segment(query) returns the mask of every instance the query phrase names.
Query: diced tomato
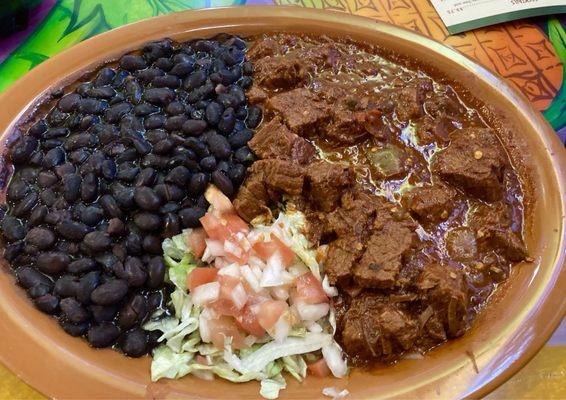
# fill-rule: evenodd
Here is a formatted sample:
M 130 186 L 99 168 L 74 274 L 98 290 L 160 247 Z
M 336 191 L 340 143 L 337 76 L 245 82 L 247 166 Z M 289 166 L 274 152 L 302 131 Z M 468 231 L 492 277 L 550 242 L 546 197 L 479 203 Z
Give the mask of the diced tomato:
M 330 301 L 329 300 L 320 282 L 310 271 L 297 278 L 296 283 L 296 300 L 301 300 L 308 304 L 317 304 Z
M 207 236 L 205 231 L 201 228 L 197 228 L 192 230 L 192 232 L 188 235 L 187 240 L 187 244 L 188 246 L 196 257 L 200 258 L 203 254 L 205 250 L 206 246 L 205 240 Z
M 253 335 L 257 337 L 262 337 L 265 333 L 265 329 L 260 325 L 256 315 L 252 311 L 250 306 L 246 305 L 239 314 L 236 318 L 236 322 L 240 328 L 249 334 Z
M 213 268 L 197 267 L 190 272 L 187 277 L 187 286 L 189 291 L 193 291 L 197 287 L 201 285 L 215 281 L 217 276 L 218 270 L 217 268 Z
M 248 231 L 248 224 L 235 214 L 229 214 L 218 217 L 210 213 L 206 213 L 200 220 L 201 223 L 208 236 L 212 239 L 223 241 L 228 240 L 236 234 L 240 232 L 247 233 Z
M 247 300 L 247 294 L 243 291 L 243 287 L 238 287 L 238 293 L 236 293 L 236 287 L 240 284 L 240 280 L 232 276 L 219 274 L 218 276 L 218 280 L 221 285 L 219 299 L 209 304 L 210 309 L 211 308 L 221 315 L 234 316 L 234 317 L 239 315 L 242 308 L 245 304 Z M 242 294 L 242 290 L 244 298 L 241 298 Z
M 231 202 L 229 198 L 220 191 L 217 187 L 213 185 L 209 185 L 205 192 L 205 197 L 208 202 L 212 205 L 214 210 L 220 215 L 222 214 L 233 213 L 234 209 Z
M 258 305 L 257 317 L 259 324 L 266 330 L 271 329 L 276 323 L 281 316 L 286 310 L 288 306 L 286 302 L 282 301 L 272 300 L 268 300 Z
M 236 324 L 234 318 L 223 316 L 217 319 L 208 320 L 208 329 L 210 330 L 211 340 L 215 347 L 223 350 L 224 346 L 225 338 L 232 337 L 232 347 L 235 349 L 240 349 L 245 347 L 244 341 L 245 337 Z
M 261 259 L 267 262 L 269 258 L 278 252 L 282 259 L 283 265 L 286 267 L 290 266 L 294 261 L 295 255 L 291 249 L 280 239 L 275 235 L 271 235 L 270 241 L 261 242 L 257 242 L 252 246 L 254 250 Z
M 325 377 L 329 375 L 330 375 L 330 370 L 326 362 L 322 357 L 321 359 L 315 362 L 311 363 L 307 365 L 307 369 L 309 373 L 310 374 L 317 377 Z
M 198 364 L 205 365 L 209 365 L 208 360 L 203 356 L 199 354 L 198 354 L 195 359 L 195 362 Z

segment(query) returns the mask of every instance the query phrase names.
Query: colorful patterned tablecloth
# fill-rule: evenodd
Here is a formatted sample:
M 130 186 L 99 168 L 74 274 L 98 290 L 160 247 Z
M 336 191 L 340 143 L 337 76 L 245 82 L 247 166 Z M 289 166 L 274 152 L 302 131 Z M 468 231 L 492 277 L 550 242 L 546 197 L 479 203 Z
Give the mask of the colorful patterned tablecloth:
M 529 98 L 535 107 L 543 113 L 566 145 L 566 38 L 566 15 L 554 16 L 502 24 L 457 35 L 449 35 L 438 15 L 428 0 L 45 0 L 31 12 L 30 25 L 25 31 L 0 40 L 0 93 L 21 76 L 46 59 L 71 46 L 104 31 L 149 17 L 188 9 L 234 5 L 248 5 L 269 4 L 329 9 L 356 14 L 391 23 L 416 31 L 452 46 L 510 81 Z M 518 374 L 487 398 L 491 399 L 566 399 L 566 322 L 561 327 L 539 354 Z M 22 382 L 4 367 L 0 366 L 0 399 L 35 399 L 44 397 Z

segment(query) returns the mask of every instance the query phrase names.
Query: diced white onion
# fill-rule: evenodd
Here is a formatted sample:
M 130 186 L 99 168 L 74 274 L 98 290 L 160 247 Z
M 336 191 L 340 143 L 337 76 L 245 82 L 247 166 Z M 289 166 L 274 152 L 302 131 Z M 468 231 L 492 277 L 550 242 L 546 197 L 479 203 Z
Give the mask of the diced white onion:
M 220 292 L 220 286 L 219 282 L 211 282 L 196 287 L 191 293 L 193 303 L 198 306 L 202 306 L 218 299 Z
M 290 325 L 287 319 L 287 316 L 283 315 L 282 315 L 275 324 L 273 328 L 273 336 L 276 341 L 281 342 L 287 337 L 290 331 Z
M 219 270 L 218 274 L 220 275 L 229 276 L 234 278 L 239 279 L 241 275 L 240 272 L 240 268 L 236 263 L 232 263 L 225 266 Z
M 207 246 L 205 251 L 208 250 L 211 256 L 214 257 L 225 256 L 226 254 L 223 243 L 221 241 L 210 239 L 206 238 L 208 239 L 205 239 L 206 245 Z
M 287 286 L 283 285 L 282 286 L 278 286 L 274 287 L 271 288 L 271 293 L 273 297 L 277 300 L 279 300 L 286 301 L 289 297 L 289 290 Z
M 322 352 L 324 359 L 326 362 L 333 375 L 338 378 L 344 377 L 347 373 L 347 364 L 345 359 L 343 356 L 342 351 L 339 345 L 333 340 L 331 343 L 326 345 L 322 347 Z
M 200 370 L 196 369 L 198 370 L 193 370 L 192 373 L 195 376 L 201 379 L 209 381 L 213 381 L 214 379 L 214 375 L 211 371 L 207 370 Z
M 252 335 L 248 335 L 244 340 L 244 344 L 246 347 L 250 347 L 254 345 L 256 343 L 257 339 L 256 337 Z
M 237 245 L 229 240 L 225 240 L 224 243 L 224 250 L 225 252 L 233 255 L 238 258 L 241 258 L 243 253 L 242 249 Z
M 265 267 L 265 263 L 258 257 L 253 255 L 249 257 L 248 262 L 248 263 L 252 269 L 257 269 L 260 271 L 262 271 Z
M 246 303 L 248 299 L 247 293 L 246 292 L 242 284 L 238 283 L 232 290 L 230 293 L 230 297 L 235 307 L 239 310 L 243 308 Z
M 323 289 L 325 292 L 329 297 L 333 297 L 338 295 L 338 291 L 335 287 L 331 286 L 328 280 L 328 277 L 326 276 L 325 275 L 322 281 L 322 285 Z
M 350 392 L 346 389 L 345 389 L 341 391 L 335 387 L 325 387 L 327 388 L 323 388 L 322 392 L 324 396 L 330 397 L 334 400 L 339 400 L 344 398 L 348 396 Z
M 223 257 L 216 257 L 214 260 L 214 264 L 216 268 L 220 270 L 230 264 L 226 261 Z
M 281 258 L 277 252 L 274 255 L 270 257 L 265 268 L 264 268 L 261 279 L 260 284 L 263 287 L 270 287 L 277 286 L 281 285 L 285 283 L 283 276 L 283 266 Z
M 302 302 L 297 302 L 296 307 L 298 312 L 301 319 L 307 321 L 316 321 L 323 317 L 327 315 L 330 309 L 329 303 L 311 304 L 306 304 Z
M 211 341 L 210 330 L 208 326 L 208 322 L 209 320 L 208 316 L 205 311 L 207 310 L 203 310 L 199 316 L 199 331 L 201 338 L 204 342 L 209 342 Z
M 261 291 L 262 289 L 260 285 L 259 280 L 252 270 L 248 265 L 243 265 L 240 269 L 241 274 L 246 281 L 252 289 L 253 291 L 257 293 Z
M 311 332 L 317 333 L 321 333 L 323 330 L 323 328 L 318 323 L 310 321 L 306 321 L 305 324 L 306 328 Z

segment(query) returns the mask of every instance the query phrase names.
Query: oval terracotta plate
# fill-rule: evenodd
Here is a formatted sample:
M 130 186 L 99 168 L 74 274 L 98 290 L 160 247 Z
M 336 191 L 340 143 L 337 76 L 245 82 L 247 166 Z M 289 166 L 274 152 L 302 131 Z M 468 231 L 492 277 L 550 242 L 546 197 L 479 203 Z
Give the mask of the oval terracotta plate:
M 104 61 L 114 58 L 148 41 L 169 37 L 180 40 L 227 32 L 244 35 L 275 31 L 321 33 L 336 37 L 349 36 L 356 40 L 375 44 L 412 59 L 425 69 L 440 71 L 448 80 L 468 89 L 488 119 L 503 122 L 502 139 L 524 179 L 532 181 L 532 190 L 528 192 L 527 244 L 535 261 L 517 266 L 508 282 L 499 291 L 465 336 L 433 351 L 422 360 L 405 360 L 393 366 L 370 371 L 354 370 L 349 378 L 341 380 L 309 378 L 302 384 L 290 379 L 280 398 L 297 399 L 320 398 L 322 388 L 329 386 L 349 389 L 352 398 L 449 398 L 482 396 L 502 383 L 524 365 L 545 342 L 562 319 L 566 306 L 566 273 L 561 273 L 566 255 L 564 217 L 566 213 L 566 154 L 555 133 L 524 97 L 504 82 L 456 51 L 434 41 L 396 27 L 345 14 L 293 8 L 261 7 L 239 7 L 222 9 L 191 11 L 159 17 L 117 29 L 95 37 L 46 61 L 13 85 L 0 98 L 0 132 L 4 141 L 16 131 L 16 122 L 29 113 L 42 97 Z M 258 383 L 233 384 L 220 380 L 209 382 L 188 377 L 178 381 L 151 382 L 149 376 L 150 358 L 130 359 L 113 350 L 93 350 L 84 341 L 70 337 L 61 330 L 54 320 L 35 310 L 4 265 L 0 277 L 0 360 L 24 380 L 45 394 L 57 398 L 232 398 L 245 399 L 258 397 Z

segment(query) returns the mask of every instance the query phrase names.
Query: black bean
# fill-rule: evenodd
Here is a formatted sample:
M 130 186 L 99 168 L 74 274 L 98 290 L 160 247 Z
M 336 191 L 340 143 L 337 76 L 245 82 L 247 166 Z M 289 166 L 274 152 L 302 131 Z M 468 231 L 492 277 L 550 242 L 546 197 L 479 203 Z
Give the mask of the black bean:
M 74 202 L 80 197 L 82 181 L 81 175 L 72 173 L 66 176 L 63 180 L 63 194 L 65 199 L 69 202 Z
M 119 263 L 118 259 L 114 254 L 110 253 L 104 253 L 98 255 L 94 257 L 97 263 L 102 265 L 103 269 L 107 272 L 113 271 L 113 268 L 115 264 Z
M 238 162 L 248 166 L 250 164 L 256 159 L 251 151 L 247 146 L 244 146 L 240 148 L 234 153 L 234 159 Z
M 101 273 L 98 271 L 91 271 L 80 278 L 76 298 L 83 304 L 88 305 L 90 302 L 90 298 L 92 293 L 101 283 Z
M 186 110 L 185 104 L 183 102 L 179 101 L 173 101 L 165 108 L 165 112 L 170 115 L 177 115 L 184 114 Z
M 172 141 L 168 139 L 164 139 L 156 143 L 153 147 L 153 152 L 157 154 L 163 155 L 168 153 L 173 149 L 175 145 Z
M 107 86 L 103 87 L 97 87 L 89 89 L 87 93 L 89 95 L 88 96 L 99 99 L 110 99 L 116 95 L 116 91 L 111 87 Z
M 134 204 L 134 192 L 133 188 L 124 186 L 120 183 L 116 182 L 111 185 L 111 193 L 114 198 L 119 206 L 126 209 L 131 208 Z
M 95 304 L 102 305 L 109 305 L 114 304 L 120 301 L 126 294 L 128 290 L 128 285 L 126 281 L 119 279 L 112 279 L 100 285 L 92 291 L 91 295 L 91 299 Z
M 221 104 L 224 108 L 228 108 L 232 107 L 233 108 L 237 107 L 238 103 L 237 99 L 231 94 L 229 93 L 220 93 L 217 97 L 217 102 Z
M 26 243 L 30 244 L 36 247 L 41 250 L 47 249 L 53 246 L 56 241 L 56 237 L 53 231 L 47 228 L 36 227 L 31 229 L 27 234 L 25 239 Z
M 252 75 L 254 70 L 253 67 L 253 62 L 248 60 L 249 61 L 244 61 L 242 65 L 243 69 L 243 73 L 246 75 Z
M 169 71 L 173 66 L 174 64 L 172 60 L 168 58 L 160 57 L 162 58 L 158 58 L 154 63 L 155 66 L 165 71 Z
M 64 331 L 70 335 L 74 337 L 77 337 L 82 336 L 86 333 L 90 326 L 88 321 L 76 324 L 66 320 L 60 320 L 59 322 Z
M 253 83 L 253 79 L 249 76 L 244 76 L 238 81 L 238 85 L 244 89 L 247 89 L 251 87 Z
M 121 118 L 125 115 L 132 109 L 132 105 L 126 102 L 122 102 L 113 105 L 106 110 L 105 115 L 106 120 L 111 123 L 115 123 L 119 122 Z
M 145 119 L 144 123 L 144 127 L 147 129 L 155 129 L 163 127 L 166 121 L 166 117 L 164 115 L 160 114 L 153 114 L 155 115 L 151 115 Z
M 62 146 L 64 143 L 65 142 L 61 139 L 48 139 L 44 141 L 43 140 L 42 146 L 44 150 L 47 150 Z
M 228 176 L 223 172 L 219 170 L 212 173 L 212 180 L 215 186 L 227 196 L 231 198 L 234 193 L 234 187 L 231 181 Z
M 134 222 L 141 230 L 151 232 L 159 229 L 161 225 L 161 220 L 158 215 L 146 212 L 135 214 L 134 218 Z
M 206 121 L 195 119 L 190 119 L 186 121 L 185 121 L 182 127 L 182 130 L 185 134 L 193 136 L 197 136 L 201 133 L 206 129 L 207 125 Z
M 86 147 L 90 147 L 96 145 L 98 142 L 98 138 L 90 133 L 86 132 L 74 135 L 67 139 L 63 146 L 66 150 L 71 151 Z
M 16 241 L 24 238 L 27 232 L 27 230 L 21 221 L 6 214 L 2 222 L 2 233 L 6 239 L 10 242 Z
M 117 236 L 123 234 L 125 231 L 125 226 L 123 222 L 118 218 L 113 218 L 109 220 L 108 225 L 107 231 L 109 235 Z
M 148 253 L 153 254 L 159 254 L 162 252 L 161 245 L 161 241 L 158 236 L 149 235 L 144 237 L 142 245 L 144 250 Z
M 16 270 L 16 275 L 18 283 L 23 287 L 27 289 L 35 286 L 40 284 L 49 286 L 50 287 L 53 285 L 50 279 L 46 276 L 34 269 L 30 267 L 23 267 Z
M 56 227 L 57 232 L 62 236 L 67 239 L 75 241 L 79 241 L 83 239 L 86 234 L 92 229 L 84 224 L 80 222 L 69 220 L 62 220 Z
M 136 73 L 136 77 L 141 81 L 146 84 L 149 84 L 154 78 L 162 76 L 166 73 L 163 71 L 157 68 L 149 68 L 144 70 L 143 70 Z
M 29 159 L 29 161 L 30 165 L 35 166 L 41 166 L 43 162 L 43 158 L 44 156 L 42 152 L 40 151 L 35 151 L 37 152 L 33 153 Z
M 220 159 L 225 159 L 229 157 L 231 153 L 231 147 L 227 139 L 221 135 L 215 134 L 208 137 L 208 146 L 212 154 L 216 157 Z
M 21 255 L 24 250 L 24 242 L 22 241 L 17 241 L 19 242 L 12 243 L 6 246 L 5 247 L 3 257 L 9 262 L 13 262 L 17 257 Z
M 69 321 L 76 324 L 84 322 L 89 318 L 89 314 L 76 299 L 70 297 L 61 300 L 59 305 L 63 314 L 67 319 Z
M 138 206 L 145 210 L 151 211 L 155 211 L 160 207 L 161 203 L 161 199 L 154 190 L 146 186 L 135 187 L 134 194 L 134 200 Z
M 180 201 L 185 197 L 186 193 L 183 189 L 177 186 L 168 184 L 157 184 L 154 189 L 157 194 L 165 201 Z
M 199 195 L 204 192 L 208 183 L 208 176 L 202 172 L 193 174 L 189 183 L 188 190 L 191 195 L 195 197 Z
M 93 252 L 97 253 L 105 250 L 109 248 L 111 244 L 111 240 L 108 233 L 99 231 L 94 231 L 85 235 L 83 242 L 87 248 L 88 248 Z
M 262 118 L 262 109 L 258 106 L 250 106 L 248 109 L 248 116 L 246 120 L 246 123 L 249 128 L 253 129 L 257 127 L 261 122 Z
M 253 133 L 251 130 L 247 129 L 243 129 L 243 130 L 236 132 L 228 137 L 228 141 L 232 147 L 232 148 L 237 149 L 241 147 L 246 145 L 251 138 L 253 137 Z
M 90 305 L 89 309 L 90 309 L 94 322 L 112 321 L 114 319 L 118 312 L 119 307 L 116 305 L 103 306 L 97 305 Z
M 70 262 L 70 258 L 67 254 L 60 252 L 52 251 L 54 252 L 43 253 L 39 255 L 36 261 L 36 267 L 41 271 L 50 274 L 57 274 L 63 271 L 67 267 Z
M 102 162 L 101 172 L 103 177 L 109 180 L 113 180 L 116 175 L 117 170 L 116 169 L 116 165 L 114 161 L 110 159 L 107 159 Z
M 51 291 L 51 286 L 43 284 L 39 284 L 32 287 L 27 290 L 28 295 L 33 299 L 43 296 L 47 294 Z
M 164 128 L 169 131 L 179 131 L 182 129 L 183 125 L 187 120 L 187 117 L 183 115 L 178 115 L 174 116 L 168 117 L 164 125 Z
M 100 114 L 104 112 L 108 107 L 108 102 L 104 100 L 93 99 L 91 98 L 85 98 L 80 101 L 79 106 L 79 112 L 87 114 Z
M 120 331 L 118 327 L 111 322 L 105 321 L 91 327 L 88 331 L 87 335 L 87 339 L 92 346 L 96 348 L 102 348 L 107 347 L 113 344 L 120 335 Z
M 127 78 L 130 77 L 130 73 L 126 71 L 119 71 L 114 78 L 112 82 L 111 86 L 115 88 L 119 88 L 123 86 Z
M 46 153 L 42 163 L 43 167 L 48 169 L 64 163 L 65 159 L 65 154 L 64 150 L 60 147 L 55 147 Z
M 147 353 L 148 349 L 148 344 L 149 340 L 148 333 L 141 329 L 137 328 L 126 333 L 121 340 L 120 346 L 123 352 L 127 355 L 131 357 L 140 357 Z
M 169 160 L 167 157 L 156 155 L 158 154 L 148 154 L 142 159 L 141 166 L 144 168 L 151 167 L 159 170 L 167 167 L 167 164 Z
M 139 287 L 143 286 L 147 278 L 147 274 L 140 259 L 136 257 L 127 257 L 127 258 L 124 264 L 124 272 L 122 276 L 119 276 L 120 278 L 125 279 L 130 287 Z
M 142 56 L 128 54 L 130 55 L 124 55 L 120 60 L 120 67 L 126 70 L 130 71 L 134 71 L 146 68 L 147 64 L 145 60 Z
M 67 175 L 72 174 L 76 172 L 76 167 L 71 163 L 66 163 L 56 166 L 55 171 L 56 175 L 60 178 L 65 178 Z
M 153 79 L 152 83 L 153 87 L 159 88 L 160 87 L 166 87 L 174 89 L 179 87 L 181 85 L 181 81 L 178 76 L 174 75 L 167 75 L 163 76 L 159 76 Z
M 22 199 L 30 192 L 31 188 L 29 184 L 21 180 L 13 180 L 8 187 L 7 198 L 11 201 L 16 201 Z M 54 180 L 57 181 L 57 179 Z
M 206 72 L 203 70 L 199 70 L 190 74 L 183 82 L 183 88 L 186 90 L 193 90 L 202 85 L 206 81 L 207 75 L 206 77 Z
M 58 197 L 57 194 L 51 189 L 50 188 L 43 190 L 40 194 L 40 198 L 42 202 L 46 205 L 50 207 L 57 201 Z
M 12 210 L 12 215 L 18 217 L 22 217 L 28 214 L 36 204 L 39 196 L 36 192 L 31 192 L 22 199 L 16 205 Z
M 165 182 L 174 184 L 182 187 L 188 184 L 191 177 L 191 173 L 186 167 L 182 166 L 174 167 L 165 178 Z
M 31 214 L 30 215 L 28 221 L 28 225 L 31 226 L 36 226 L 42 223 L 44 220 L 48 212 L 48 208 L 44 205 L 40 205 L 40 206 L 35 207 Z
M 128 253 L 128 254 L 135 255 L 141 254 L 142 250 L 142 237 L 137 234 L 132 232 L 128 236 L 124 241 L 124 245 Z
M 103 67 L 98 73 L 95 79 L 94 80 L 94 86 L 99 87 L 107 85 L 109 85 L 112 81 L 116 74 L 116 72 L 112 69 L 108 67 Z
M 86 115 L 81 117 L 79 124 L 80 129 L 82 130 L 86 130 L 91 127 L 96 125 L 96 124 L 100 123 L 100 118 L 99 116 L 91 115 Z M 74 131 L 76 127 L 74 127 L 68 126 L 73 129 Z M 79 115 L 81 114 L 76 114 Z
M 36 138 L 32 136 L 24 136 L 15 143 L 11 150 L 11 159 L 14 164 L 21 164 L 25 163 L 29 161 L 33 153 L 37 147 L 38 142 Z
M 139 295 L 132 296 L 121 309 L 118 319 L 118 324 L 122 330 L 126 330 L 131 328 L 140 323 L 144 320 L 147 315 L 148 311 L 147 299 L 143 295 L 137 294 Z
M 134 114 L 137 116 L 146 116 L 155 113 L 159 111 L 159 108 L 147 103 L 140 103 L 134 107 Z
M 110 195 L 106 194 L 99 199 L 99 203 L 108 218 L 121 218 L 123 214 L 118 205 L 115 199 Z
M 98 195 L 98 179 L 94 173 L 87 173 L 83 178 L 81 185 L 81 199 L 86 202 L 94 201 Z
M 165 106 L 171 102 L 175 97 L 175 92 L 168 88 L 151 88 L 144 91 L 143 99 L 152 104 L 159 106 Z
M 56 127 L 52 128 L 49 128 L 43 135 L 44 139 L 53 139 L 67 136 L 69 134 L 69 130 L 67 128 L 61 127 Z M 48 142 L 46 141 L 45 140 L 44 145 L 45 147 L 45 142 Z
M 241 164 L 236 164 L 228 171 L 228 175 L 232 182 L 235 187 L 237 187 L 242 184 L 245 178 L 245 176 L 246 168 Z
M 166 269 L 165 265 L 163 261 L 162 257 L 153 257 L 148 264 L 147 270 L 148 274 L 148 279 L 146 283 L 147 287 L 152 288 L 159 288 L 163 283 L 165 275 Z
M 172 75 L 179 76 L 177 77 L 183 78 L 194 70 L 194 62 L 195 61 L 192 60 L 188 61 L 177 62 L 169 72 Z
M 208 104 L 205 111 L 205 116 L 208 122 L 212 125 L 217 125 L 219 122 L 224 111 L 224 109 L 221 104 L 218 103 L 213 101 Z
M 59 100 L 58 104 L 58 108 L 62 111 L 68 113 L 77 110 L 80 102 L 81 101 L 81 97 L 79 94 L 75 93 L 71 93 L 71 94 L 66 95 Z
M 90 258 L 80 258 L 70 263 L 67 267 L 67 270 L 69 273 L 78 275 L 92 270 L 96 268 L 96 264 L 94 260 Z
M 81 212 L 80 218 L 82 222 L 89 226 L 95 226 L 103 220 L 104 216 L 104 211 L 99 207 L 95 205 L 89 206 L 84 208 Z
M 201 159 L 199 163 L 200 168 L 204 171 L 209 172 L 213 172 L 216 168 L 217 164 L 216 160 L 214 156 L 209 156 Z
M 130 77 L 126 78 L 124 82 L 124 93 L 126 98 L 130 103 L 135 104 L 139 104 L 142 98 L 142 94 L 143 90 L 142 87 L 134 77 L 130 76 Z
M 48 126 L 45 120 L 40 120 L 32 125 L 29 129 L 28 131 L 29 135 L 38 138 L 47 130 Z
M 63 240 L 59 240 L 59 241 L 56 245 L 55 249 L 59 251 L 73 256 L 77 254 L 79 250 L 79 245 L 78 243 L 70 242 Z
M 187 208 L 183 209 L 178 213 L 182 223 L 183 227 L 188 228 L 195 228 L 200 226 L 200 222 L 199 219 L 205 215 L 206 211 L 205 209 L 197 207 Z
M 51 294 L 47 294 L 45 295 L 34 299 L 34 303 L 37 308 L 41 311 L 48 314 L 54 314 L 58 309 L 59 303 L 59 299 L 55 296 Z

